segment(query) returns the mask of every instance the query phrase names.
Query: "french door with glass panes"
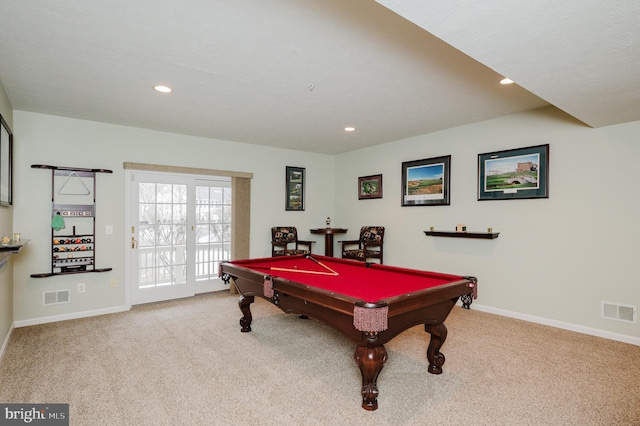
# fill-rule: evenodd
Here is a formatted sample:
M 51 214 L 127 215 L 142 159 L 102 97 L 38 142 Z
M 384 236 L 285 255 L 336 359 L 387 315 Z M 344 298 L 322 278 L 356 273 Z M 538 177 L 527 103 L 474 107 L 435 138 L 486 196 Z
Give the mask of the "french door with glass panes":
M 220 261 L 230 260 L 231 198 L 230 178 L 198 178 L 192 175 L 151 173 L 130 171 L 130 204 L 130 254 L 127 267 L 131 285 L 131 305 L 192 296 L 199 293 L 226 288 L 217 277 Z

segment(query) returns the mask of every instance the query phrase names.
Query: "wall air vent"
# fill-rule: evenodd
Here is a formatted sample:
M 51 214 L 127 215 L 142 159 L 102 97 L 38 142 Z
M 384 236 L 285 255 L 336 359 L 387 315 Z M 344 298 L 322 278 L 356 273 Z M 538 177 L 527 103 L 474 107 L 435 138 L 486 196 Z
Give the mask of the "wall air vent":
M 47 291 L 43 292 L 43 305 L 52 305 L 70 303 L 70 290 L 66 289 L 67 290 Z
M 632 305 L 624 305 L 611 302 L 607 302 L 603 301 L 601 305 L 601 316 L 604 318 L 617 320 L 626 322 L 637 323 L 637 307 Z

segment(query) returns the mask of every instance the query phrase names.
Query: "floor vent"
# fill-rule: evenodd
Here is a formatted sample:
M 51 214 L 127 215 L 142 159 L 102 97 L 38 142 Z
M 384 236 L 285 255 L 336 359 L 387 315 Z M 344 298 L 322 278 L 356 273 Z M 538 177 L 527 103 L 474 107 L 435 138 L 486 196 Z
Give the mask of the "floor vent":
M 637 323 L 637 307 L 632 305 L 626 305 L 618 304 L 611 302 L 606 302 L 602 301 L 602 309 L 601 313 L 603 318 L 612 319 L 626 322 Z
M 70 290 L 62 290 L 43 292 L 43 305 L 52 305 L 59 304 L 70 303 Z

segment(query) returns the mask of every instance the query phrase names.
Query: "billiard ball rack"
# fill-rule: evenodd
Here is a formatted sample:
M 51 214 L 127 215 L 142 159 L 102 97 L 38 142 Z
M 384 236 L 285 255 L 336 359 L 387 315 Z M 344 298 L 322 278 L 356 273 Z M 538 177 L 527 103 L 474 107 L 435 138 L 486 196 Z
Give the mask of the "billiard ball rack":
M 109 271 L 113 268 L 95 268 L 96 242 L 95 238 L 96 232 L 95 222 L 96 210 L 96 173 L 113 173 L 109 169 L 90 169 L 41 165 L 32 165 L 31 168 L 48 169 L 52 170 L 52 181 L 51 214 L 52 219 L 59 215 L 65 226 L 61 229 L 54 226 L 52 220 L 51 235 L 51 267 L 50 272 L 31 274 L 31 277 L 40 278 L 67 274 Z M 89 185 L 84 183 L 91 181 Z

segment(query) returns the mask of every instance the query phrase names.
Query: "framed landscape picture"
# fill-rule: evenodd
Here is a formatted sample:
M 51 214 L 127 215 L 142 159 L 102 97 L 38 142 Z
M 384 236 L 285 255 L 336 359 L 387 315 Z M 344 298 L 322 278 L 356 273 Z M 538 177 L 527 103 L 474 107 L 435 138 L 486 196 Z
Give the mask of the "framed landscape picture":
M 371 199 L 382 198 L 382 176 L 382 174 L 375 175 L 360 177 L 358 179 L 358 199 Z
M 549 144 L 521 148 L 487 153 L 478 155 L 478 200 L 524 199 L 531 198 L 549 198 Z
M 304 198 L 305 192 L 304 188 L 305 182 L 305 168 L 286 166 L 286 200 L 285 211 L 304 211 Z
M 402 206 L 415 206 L 450 205 L 450 175 L 451 155 L 427 159 L 411 161 L 402 163 Z

